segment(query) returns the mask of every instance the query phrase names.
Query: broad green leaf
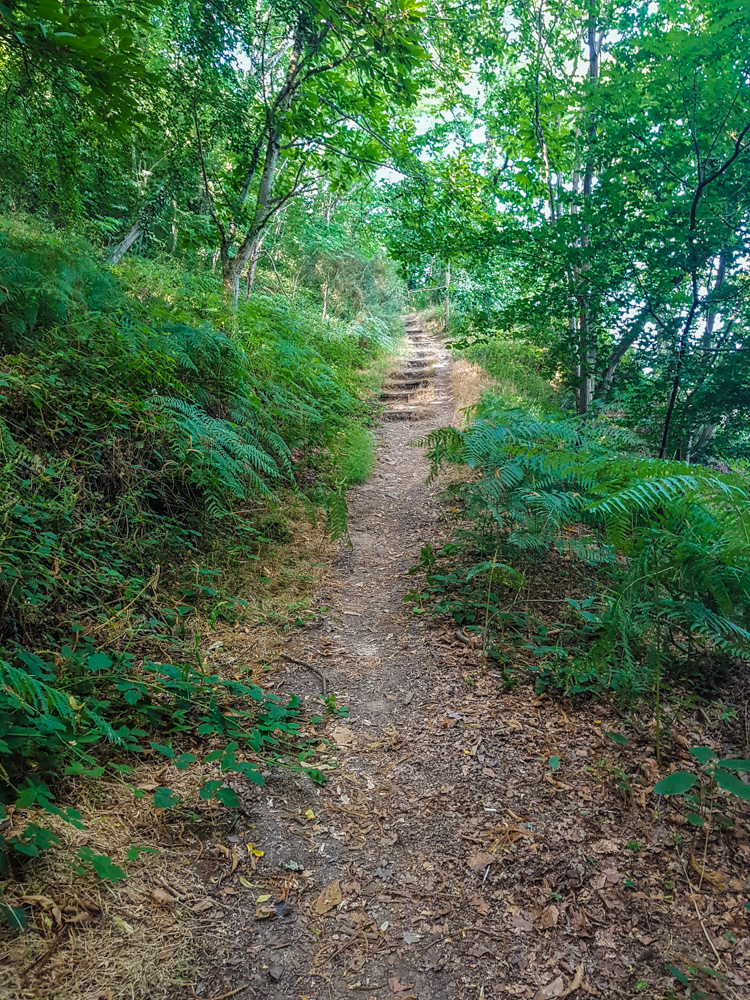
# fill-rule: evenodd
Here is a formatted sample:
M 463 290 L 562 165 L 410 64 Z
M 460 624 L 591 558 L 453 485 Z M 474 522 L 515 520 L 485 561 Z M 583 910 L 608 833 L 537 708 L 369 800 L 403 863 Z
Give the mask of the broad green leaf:
M 603 734 L 616 743 L 622 745 L 629 745 L 628 739 L 622 735 L 618 733 L 612 732 L 604 732 Z
M 717 762 L 719 766 L 730 770 L 743 771 L 750 771 L 750 759 L 722 759 Z
M 241 800 L 235 791 L 228 787 L 223 787 L 216 790 L 215 797 L 226 806 L 230 808 L 239 808 L 241 804 Z
M 19 931 L 27 931 L 27 925 L 26 915 L 23 909 L 0 903 L 0 918 L 9 926 L 13 929 Z
M 154 792 L 153 799 L 153 804 L 156 808 L 167 809 L 172 807 L 179 803 L 180 799 L 171 789 L 164 787 L 160 787 Z
M 108 656 L 100 651 L 89 656 L 87 664 L 87 669 L 93 672 L 109 669 L 112 662 Z
M 711 747 L 704 746 L 700 746 L 698 747 L 693 747 L 689 748 L 689 753 L 698 760 L 701 764 L 705 764 L 715 757 L 715 754 Z
M 110 881 L 116 882 L 127 878 L 126 873 L 118 865 L 114 864 L 112 860 L 109 856 L 96 853 L 91 848 L 85 847 L 80 849 L 78 856 L 83 860 L 90 863 L 100 878 Z
M 697 783 L 697 777 L 689 772 L 679 771 L 671 774 L 667 777 L 656 783 L 653 790 L 656 794 L 665 795 L 683 794 Z
M 722 789 L 738 797 L 746 800 L 750 800 L 750 785 L 746 784 L 735 775 L 717 768 L 714 775 L 717 783 Z

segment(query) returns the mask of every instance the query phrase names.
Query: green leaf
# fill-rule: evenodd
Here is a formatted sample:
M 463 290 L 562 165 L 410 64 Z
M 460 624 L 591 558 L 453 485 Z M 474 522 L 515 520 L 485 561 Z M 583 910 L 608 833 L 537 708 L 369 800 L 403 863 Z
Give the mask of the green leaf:
M 730 770 L 743 771 L 750 771 L 750 759 L 722 759 L 717 762 L 719 766 Z
M 14 907 L 0 903 L 0 918 L 14 930 L 23 931 L 27 931 L 27 924 L 25 911 L 23 909 Z
M 682 771 L 678 771 L 671 774 L 667 777 L 656 783 L 653 790 L 656 794 L 668 796 L 666 795 L 682 794 L 692 787 L 697 783 L 697 777 L 689 772 Z
M 87 669 L 94 672 L 108 669 L 111 665 L 112 662 L 108 656 L 102 652 L 98 652 L 93 654 L 88 658 Z
M 159 853 L 159 849 L 151 847 L 131 845 L 126 852 L 126 856 L 127 860 L 137 860 L 141 853 L 149 853 L 154 854 Z
M 698 760 L 701 764 L 705 764 L 715 757 L 715 754 L 711 747 L 704 746 L 700 746 L 698 747 L 693 747 L 689 748 L 689 753 Z
M 91 848 L 85 847 L 79 851 L 78 857 L 82 860 L 90 863 L 99 877 L 106 880 L 114 882 L 126 879 L 127 875 L 119 866 L 113 863 L 111 857 L 95 853 Z
M 691 825 L 698 826 L 700 827 L 705 825 L 705 819 L 693 812 L 688 812 L 685 817 Z
M 618 733 L 612 732 L 604 732 L 603 734 L 616 743 L 620 745 L 629 745 L 629 742 L 627 738 Z
M 150 744 L 151 747 L 158 752 L 171 759 L 175 757 L 175 752 L 170 746 L 164 745 L 151 741 Z
M 746 784 L 735 775 L 717 768 L 714 775 L 718 785 L 724 790 L 738 797 L 746 800 L 750 800 L 750 785 Z
M 241 800 L 235 791 L 228 787 L 223 787 L 216 790 L 215 795 L 217 799 L 229 808 L 239 808 L 241 804 Z
M 180 799 L 171 789 L 164 787 L 160 787 L 154 792 L 153 799 L 153 804 L 155 808 L 167 809 L 172 807 L 179 803 Z
M 561 765 L 562 760 L 560 756 L 551 756 L 548 762 L 550 769 L 555 770 L 559 769 Z
M 685 975 L 676 967 L 672 965 L 666 964 L 665 967 L 682 985 L 687 986 L 689 985 L 689 981 Z

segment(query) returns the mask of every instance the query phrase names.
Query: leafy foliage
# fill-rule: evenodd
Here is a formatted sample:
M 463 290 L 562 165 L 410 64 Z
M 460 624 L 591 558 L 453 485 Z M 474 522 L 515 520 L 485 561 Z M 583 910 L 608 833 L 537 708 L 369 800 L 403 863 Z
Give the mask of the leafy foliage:
M 285 493 L 303 496 L 310 507 L 323 506 L 335 537 L 346 533 L 345 487 L 355 474 L 344 469 L 341 448 L 321 464 L 328 442 L 362 441 L 364 366 L 391 345 L 392 328 L 370 314 L 323 321 L 285 301 L 258 294 L 234 316 L 225 306 L 209 270 L 190 271 L 133 258 L 114 277 L 85 242 L 14 219 L 5 222 L 0 240 L 0 335 L 3 347 L 0 380 L 0 805 L 50 813 L 76 823 L 77 814 L 54 803 L 60 776 L 126 775 L 143 747 L 165 754 L 178 769 L 215 762 L 220 774 L 201 789 L 201 797 L 236 807 L 240 801 L 222 776 L 234 773 L 262 784 L 262 763 L 285 763 L 298 757 L 297 702 L 267 696 L 257 686 L 207 672 L 194 650 L 187 621 L 196 609 L 211 621 L 242 615 L 248 601 L 223 591 L 215 556 L 251 562 L 268 543 L 262 528 L 265 514 Z M 31 824 L 4 845 L 15 855 L 35 855 L 56 842 L 44 825 Z M 105 878 L 120 878 L 108 858 L 80 858 Z M 180 800 L 166 787 L 154 795 L 155 808 L 176 808 Z M 222 748 L 207 754 L 206 740 Z
M 576 619 L 552 649 L 542 642 L 540 651 L 551 658 L 546 676 L 579 688 L 583 677 L 628 695 L 649 689 L 658 670 L 654 658 L 691 665 L 705 647 L 747 660 L 750 656 L 750 498 L 742 478 L 679 463 L 641 457 L 634 434 L 605 421 L 508 410 L 491 397 L 484 399 L 470 428 L 462 433 L 452 428 L 437 430 L 426 439 L 435 473 L 445 463 L 465 464 L 476 474 L 457 490 L 468 526 L 459 533 L 458 540 L 477 563 L 489 553 L 517 569 L 540 567 L 552 554 L 596 568 L 605 586 L 583 602 L 568 594 L 568 604 Z M 461 595 L 455 601 L 466 621 L 477 615 Z M 497 601 L 497 614 L 521 623 L 525 613 L 518 615 Z

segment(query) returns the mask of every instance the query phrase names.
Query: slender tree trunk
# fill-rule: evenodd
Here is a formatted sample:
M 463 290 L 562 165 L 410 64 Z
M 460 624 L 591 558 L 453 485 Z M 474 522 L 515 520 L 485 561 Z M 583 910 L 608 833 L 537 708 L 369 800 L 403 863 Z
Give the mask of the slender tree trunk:
M 541 0 L 537 16 L 537 61 L 536 65 L 534 122 L 535 130 L 542 158 L 545 180 L 548 192 L 550 216 L 552 222 L 556 221 L 556 207 L 548 149 L 541 121 L 540 96 L 540 77 L 543 46 L 544 6 L 545 0 Z
M 690 333 L 695 315 L 699 304 L 697 278 L 696 272 L 694 270 L 692 275 L 693 299 L 688 316 L 685 322 L 680 340 L 672 386 L 670 392 L 658 457 L 664 459 L 668 441 L 671 422 L 680 385 L 683 365 L 688 350 Z
M 247 275 L 245 302 L 247 302 L 251 296 L 255 280 L 258 262 L 265 234 L 261 234 L 258 239 L 251 255 Z
M 588 410 L 594 397 L 596 363 L 597 359 L 597 334 L 591 311 L 590 293 L 584 282 L 584 287 L 579 300 L 579 350 L 581 373 L 578 397 L 578 413 L 585 414 Z M 597 34 L 597 21 L 594 5 L 596 0 L 589 0 L 587 39 L 589 54 L 589 79 L 592 86 L 599 77 L 599 40 Z M 585 203 L 591 200 L 594 173 L 593 148 L 596 138 L 596 122 L 593 112 L 589 116 L 588 134 L 589 148 L 583 181 L 583 194 Z M 582 227 L 581 245 L 583 249 L 589 247 L 589 236 L 588 223 Z M 582 278 L 590 268 L 590 263 L 584 262 L 581 269 Z
M 450 263 L 447 264 L 445 272 L 445 287 L 444 310 L 444 322 L 445 330 L 447 331 L 450 319 L 450 293 L 451 271 Z
M 143 222 L 139 219 L 131 228 L 124 238 L 110 250 L 108 255 L 109 261 L 113 266 L 118 264 L 133 244 L 140 238 L 144 231 Z
M 225 293 L 232 303 L 232 308 L 237 309 L 240 281 L 263 229 L 274 212 L 272 201 L 273 186 L 281 148 L 279 135 L 274 131 L 269 137 L 262 171 L 253 220 L 245 237 L 233 257 L 229 256 L 228 247 L 223 247 L 222 258 L 223 284 Z
M 713 331 L 717 315 L 717 311 L 713 303 L 709 308 L 706 314 L 705 327 L 702 342 L 703 350 L 708 351 L 713 345 Z M 719 262 L 715 279 L 712 291 L 715 296 L 724 283 L 726 275 L 726 259 L 727 255 L 723 250 L 719 256 Z
M 635 343 L 642 331 L 649 314 L 648 305 L 642 310 L 630 329 L 622 338 L 612 351 L 605 370 L 594 394 L 594 400 L 605 399 L 614 380 L 614 376 L 619 364 L 631 346 Z

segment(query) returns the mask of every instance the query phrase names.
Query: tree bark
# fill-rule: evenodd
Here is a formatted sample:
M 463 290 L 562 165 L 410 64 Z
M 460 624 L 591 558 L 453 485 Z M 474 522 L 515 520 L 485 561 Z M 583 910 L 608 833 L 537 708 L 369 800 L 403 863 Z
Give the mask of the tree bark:
M 144 231 L 143 222 L 139 219 L 131 228 L 124 238 L 112 248 L 110 250 L 108 257 L 110 264 L 114 266 L 118 264 L 133 244 L 140 238 Z
M 259 238 L 264 228 L 274 211 L 271 201 L 274 180 L 281 147 L 280 139 L 277 133 L 273 131 L 268 141 L 253 220 L 245 237 L 233 256 L 229 256 L 228 240 L 223 241 L 222 254 L 223 287 L 235 310 L 238 304 L 240 282 Z
M 633 324 L 631 328 L 622 338 L 612 351 L 605 370 L 594 394 L 594 400 L 604 400 L 614 380 L 614 376 L 619 364 L 631 346 L 635 343 L 643 329 L 646 320 L 649 314 L 649 307 L 645 306 Z
M 247 302 L 251 295 L 255 279 L 259 257 L 261 252 L 264 234 L 261 234 L 251 255 L 247 276 L 245 300 Z
M 581 374 L 578 395 L 578 412 L 582 415 L 587 412 L 594 397 L 596 364 L 597 360 L 597 335 L 591 312 L 590 296 L 585 284 L 579 299 L 579 351 Z M 589 54 L 589 79 L 592 84 L 599 78 L 599 40 L 597 36 L 597 20 L 594 8 L 595 0 L 589 0 L 587 39 Z M 589 146 L 583 181 L 583 192 L 584 202 L 590 201 L 593 188 L 594 165 L 593 160 L 593 148 L 596 138 L 596 122 L 593 112 L 589 116 L 588 134 Z M 581 247 L 585 249 L 589 246 L 589 237 L 588 224 L 584 224 L 582 228 Z M 584 262 L 581 268 L 582 279 L 590 267 L 590 263 Z

